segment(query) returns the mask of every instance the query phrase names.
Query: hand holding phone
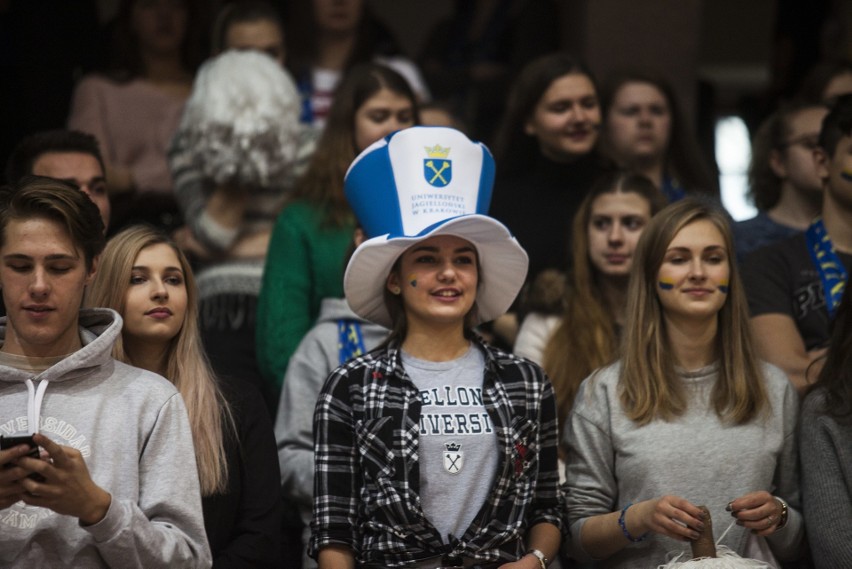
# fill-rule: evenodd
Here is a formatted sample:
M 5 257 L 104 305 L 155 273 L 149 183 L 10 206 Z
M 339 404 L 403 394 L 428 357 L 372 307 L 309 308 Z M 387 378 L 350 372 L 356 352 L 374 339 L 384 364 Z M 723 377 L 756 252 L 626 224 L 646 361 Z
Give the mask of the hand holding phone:
M 34 441 L 32 435 L 4 436 L 0 435 L 0 450 L 6 450 L 24 444 L 29 445 L 29 451 L 21 457 L 40 458 L 40 453 L 38 445 Z M 30 473 L 29 478 L 38 481 L 44 481 L 43 477 L 35 473 Z M 10 468 L 15 465 L 7 461 L 3 468 Z
M 32 435 L 6 436 L 0 435 L 0 450 L 6 450 L 22 444 L 27 444 L 31 449 L 24 455 L 33 458 L 39 458 L 39 451 L 38 446 L 34 441 Z M 7 463 L 4 467 L 11 467 L 11 464 Z

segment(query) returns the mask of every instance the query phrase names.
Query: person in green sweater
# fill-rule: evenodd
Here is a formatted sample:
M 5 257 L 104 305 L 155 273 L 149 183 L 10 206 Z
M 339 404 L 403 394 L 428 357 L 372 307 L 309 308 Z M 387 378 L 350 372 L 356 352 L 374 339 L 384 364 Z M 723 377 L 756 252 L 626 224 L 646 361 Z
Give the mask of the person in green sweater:
M 406 80 L 396 72 L 382 65 L 369 63 L 356 66 L 343 79 L 334 98 L 327 123 L 307 171 L 298 182 L 292 197 L 284 207 L 274 226 L 266 259 L 257 313 L 256 344 L 258 364 L 263 376 L 280 390 L 289 359 L 301 339 L 315 321 L 323 298 L 343 296 L 344 258 L 355 228 L 355 220 L 343 191 L 344 175 L 355 156 L 374 142 L 393 132 L 419 123 L 416 98 Z

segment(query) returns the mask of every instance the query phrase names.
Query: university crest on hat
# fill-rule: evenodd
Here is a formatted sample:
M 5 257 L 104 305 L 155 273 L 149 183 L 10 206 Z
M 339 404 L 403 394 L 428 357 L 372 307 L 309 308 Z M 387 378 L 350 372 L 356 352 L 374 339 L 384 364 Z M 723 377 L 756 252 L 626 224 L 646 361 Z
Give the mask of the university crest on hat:
M 363 151 L 350 166 L 345 179 L 345 194 L 368 238 L 384 235 L 392 237 L 416 236 L 429 227 L 457 216 L 471 214 L 487 214 L 490 203 L 494 177 L 494 160 L 489 150 L 483 144 L 469 140 L 464 134 L 454 129 L 442 127 L 411 127 L 397 132 L 378 141 Z
M 441 147 L 439 143 L 432 147 L 425 147 L 426 152 L 428 157 L 424 161 L 424 175 L 428 183 L 433 186 L 441 188 L 446 186 L 452 181 L 452 161 L 447 158 L 451 149 Z
M 396 259 L 413 244 L 436 235 L 453 235 L 468 241 L 475 247 L 481 271 L 481 277 L 476 296 L 478 321 L 488 321 L 504 313 L 512 303 L 525 279 L 528 263 L 527 255 L 504 225 L 486 215 L 490 204 L 495 169 L 493 157 L 487 147 L 452 128 L 419 126 L 401 130 L 378 141 L 367 148 L 354 160 L 346 175 L 344 188 L 347 199 L 368 239 L 353 252 L 344 277 L 344 290 L 350 306 L 357 315 L 387 327 L 393 326 L 384 301 L 386 280 Z

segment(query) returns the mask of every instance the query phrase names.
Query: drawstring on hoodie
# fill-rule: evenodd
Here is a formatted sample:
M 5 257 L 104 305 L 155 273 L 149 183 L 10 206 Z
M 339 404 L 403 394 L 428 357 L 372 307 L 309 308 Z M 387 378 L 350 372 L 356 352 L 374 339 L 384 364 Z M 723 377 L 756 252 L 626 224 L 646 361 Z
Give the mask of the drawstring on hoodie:
M 40 419 L 40 411 L 42 403 L 49 381 L 47 380 L 41 380 L 37 389 L 31 379 L 27 379 L 26 383 L 28 391 L 28 425 L 30 434 L 34 434 L 37 432 Z

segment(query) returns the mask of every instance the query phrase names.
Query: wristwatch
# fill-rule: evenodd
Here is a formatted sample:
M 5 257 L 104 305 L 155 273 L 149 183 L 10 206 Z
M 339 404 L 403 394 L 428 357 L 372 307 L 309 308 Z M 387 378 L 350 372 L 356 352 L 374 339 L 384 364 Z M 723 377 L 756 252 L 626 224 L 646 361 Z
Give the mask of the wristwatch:
M 531 549 L 527 551 L 527 555 L 532 555 L 538 559 L 541 569 L 547 569 L 548 560 L 544 554 L 540 550 L 536 549 Z

